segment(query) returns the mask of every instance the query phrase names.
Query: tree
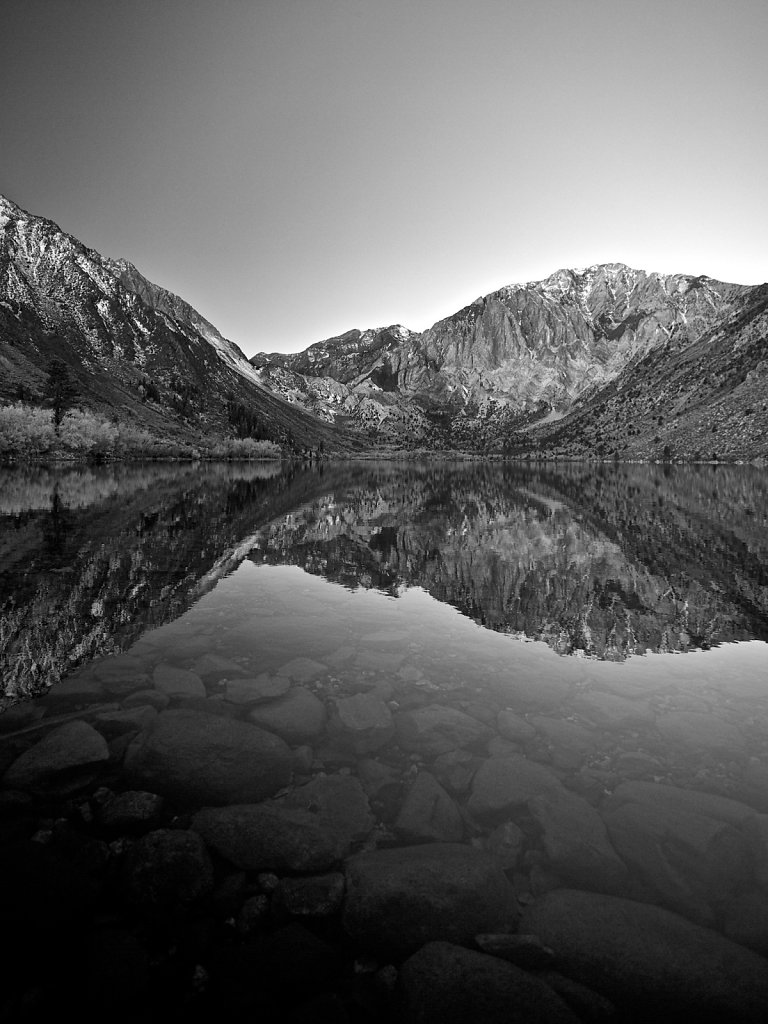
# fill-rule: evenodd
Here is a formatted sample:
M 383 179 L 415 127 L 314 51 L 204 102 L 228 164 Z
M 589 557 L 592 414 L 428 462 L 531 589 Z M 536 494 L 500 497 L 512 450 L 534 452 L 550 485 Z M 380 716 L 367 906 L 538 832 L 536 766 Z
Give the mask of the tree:
M 77 385 L 66 362 L 57 357 L 53 357 L 48 364 L 48 379 L 46 384 L 45 393 L 50 401 L 53 415 L 53 422 L 56 434 L 60 434 L 60 426 L 64 416 L 68 410 L 73 405 L 78 393 Z

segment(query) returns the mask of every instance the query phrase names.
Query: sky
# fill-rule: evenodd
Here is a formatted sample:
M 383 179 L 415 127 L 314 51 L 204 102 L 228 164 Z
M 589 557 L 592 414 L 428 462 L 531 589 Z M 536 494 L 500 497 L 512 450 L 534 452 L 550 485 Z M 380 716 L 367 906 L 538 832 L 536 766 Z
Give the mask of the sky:
M 420 331 L 482 295 L 507 284 L 541 279 L 558 269 L 612 261 L 651 271 L 699 274 L 745 284 L 768 282 L 768 3 L 764 0 L 56 0 L 2 0 L 0 78 L 0 191 L 31 213 L 43 215 L 105 256 L 129 259 L 147 278 L 182 296 L 246 353 L 296 350 L 346 331 L 398 324 Z

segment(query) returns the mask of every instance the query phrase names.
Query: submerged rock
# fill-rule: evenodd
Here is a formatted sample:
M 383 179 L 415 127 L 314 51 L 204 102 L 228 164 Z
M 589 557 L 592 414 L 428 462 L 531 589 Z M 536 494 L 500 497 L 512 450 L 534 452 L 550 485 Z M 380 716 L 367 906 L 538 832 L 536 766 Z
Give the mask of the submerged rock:
M 325 730 L 327 715 L 324 704 L 312 693 L 304 687 L 297 686 L 292 688 L 283 696 L 256 706 L 248 715 L 250 721 L 278 735 L 288 743 L 297 744 L 309 742 L 320 736 Z
M 153 681 L 156 688 L 169 696 L 196 696 L 205 697 L 206 691 L 202 680 L 197 673 L 165 663 L 161 663 L 155 667 L 153 674 Z
M 732 897 L 751 873 L 751 843 L 741 829 L 757 816 L 751 808 L 723 797 L 674 787 L 643 782 L 620 784 L 600 809 L 613 844 L 628 866 L 641 878 L 651 894 L 670 908 L 703 925 L 713 925 L 724 903 Z
M 100 733 L 84 721 L 78 719 L 63 724 L 54 729 L 14 760 L 3 776 L 2 783 L 4 788 L 19 790 L 37 795 L 50 794 L 62 795 L 68 792 L 74 792 L 83 785 L 93 780 L 109 757 L 109 749 L 106 741 Z
M 407 1024 L 466 1024 L 473 1021 L 491 1024 L 578 1024 L 580 1020 L 545 982 L 502 959 L 446 942 L 436 941 L 425 945 L 402 965 L 396 990 L 397 1020 Z
M 399 713 L 396 717 L 397 741 L 404 750 L 418 752 L 426 756 L 435 757 L 455 749 L 474 745 L 490 738 L 492 731 L 487 725 L 453 707 L 436 704 L 432 704 L 409 711 Z
M 350 858 L 345 865 L 347 892 L 343 914 L 343 924 L 348 934 L 372 949 L 403 954 L 411 953 L 426 942 L 439 939 L 460 943 L 472 943 L 476 933 L 513 930 L 519 916 L 519 908 L 511 885 L 495 859 L 482 851 L 460 844 L 435 843 L 366 852 Z
M 212 848 L 239 868 L 247 870 L 287 872 L 324 871 L 334 866 L 349 854 L 354 843 L 364 840 L 375 824 L 365 795 L 357 780 L 347 776 L 329 776 L 316 779 L 280 798 L 255 804 L 203 809 L 194 816 L 192 826 Z
M 431 842 L 459 842 L 464 836 L 464 823 L 459 808 L 434 777 L 429 772 L 421 772 L 410 786 L 394 823 L 394 830 L 401 839 L 408 843 Z
M 768 1004 L 768 961 L 714 931 L 699 926 L 664 908 L 616 897 L 562 888 L 546 894 L 524 908 L 520 924 L 521 931 L 533 933 L 556 954 L 559 971 L 599 991 L 638 1019 L 693 1020 L 710 1024 L 727 1021 L 731 1024 L 762 1024 Z
M 358 754 L 370 753 L 387 744 L 394 734 L 395 730 L 394 722 L 389 708 L 381 698 L 374 693 L 366 692 L 335 700 L 330 726 L 331 735 L 339 742 L 350 747 Z
M 271 795 L 290 781 L 292 767 L 291 749 L 277 735 L 247 723 L 192 710 L 168 710 L 158 714 L 154 723 L 134 740 L 126 753 L 124 768 L 132 784 L 182 802 L 217 805 L 257 801 Z

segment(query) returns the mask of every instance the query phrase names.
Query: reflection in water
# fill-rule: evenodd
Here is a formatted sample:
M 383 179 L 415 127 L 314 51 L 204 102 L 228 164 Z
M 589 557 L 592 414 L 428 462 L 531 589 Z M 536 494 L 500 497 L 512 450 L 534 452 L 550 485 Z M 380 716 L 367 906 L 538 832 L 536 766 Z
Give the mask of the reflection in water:
M 6 694 L 29 694 L 44 689 L 82 661 L 127 648 L 144 631 L 176 618 L 246 557 L 259 564 L 291 564 L 351 588 L 375 588 L 395 596 L 405 587 L 419 587 L 492 630 L 544 641 L 557 652 L 617 661 L 639 653 L 704 649 L 723 642 L 768 637 L 768 477 L 752 467 L 563 466 L 350 464 L 280 471 L 274 466 L 150 466 L 100 470 L 4 472 L 0 484 L 0 653 Z
M 156 467 L 0 477 L 0 663 L 8 695 L 48 690 L 0 715 L 0 803 L 18 819 L 3 834 L 30 836 L 6 878 L 44 850 L 58 872 L 96 840 L 107 879 L 128 878 L 164 895 L 168 873 L 154 843 L 176 857 L 177 843 L 216 851 L 215 876 L 196 910 L 206 927 L 188 928 L 186 912 L 162 917 L 160 942 L 149 949 L 167 979 L 182 977 L 171 955 L 195 930 L 215 944 L 191 955 L 225 995 L 238 948 L 257 949 L 229 926 L 250 892 L 268 912 L 267 947 L 288 906 L 258 888 L 264 872 L 277 872 L 286 891 L 348 874 L 330 936 L 354 917 L 356 853 L 363 845 L 377 863 L 402 867 L 396 932 L 412 906 L 421 942 L 435 922 L 418 884 L 424 854 L 449 919 L 482 901 L 482 884 L 465 899 L 451 882 L 457 863 L 491 862 L 501 889 L 526 906 L 519 928 L 550 945 L 543 916 L 554 905 L 557 927 L 588 927 L 575 940 L 579 957 L 596 951 L 619 980 L 603 990 L 602 974 L 575 967 L 575 977 L 630 1009 L 622 1019 L 763 1021 L 768 989 L 768 948 L 768 644 L 768 475 L 750 467 L 677 469 L 637 466 L 399 465 L 366 463 L 262 472 L 259 467 Z M 45 888 L 39 912 L 23 896 L 12 933 L 27 921 L 37 943 L 40 921 L 54 918 Z M 254 985 L 250 955 L 234 985 L 255 995 L 247 1016 L 262 1013 L 266 977 Z M 715 1016 L 698 1013 L 712 964 L 723 994 Z M 634 1003 L 670 985 L 673 1013 Z M 386 906 L 366 913 L 374 945 L 390 914 Z M 464 941 L 502 927 L 495 914 L 472 924 Z M 133 913 L 120 898 L 118 907 L 94 905 L 99 920 Z M 377 889 L 377 870 L 358 881 L 364 906 Z M 52 954 L 72 945 L 71 914 Z M 205 877 L 196 854 L 188 877 Z M 37 867 L 25 891 L 39 891 Z

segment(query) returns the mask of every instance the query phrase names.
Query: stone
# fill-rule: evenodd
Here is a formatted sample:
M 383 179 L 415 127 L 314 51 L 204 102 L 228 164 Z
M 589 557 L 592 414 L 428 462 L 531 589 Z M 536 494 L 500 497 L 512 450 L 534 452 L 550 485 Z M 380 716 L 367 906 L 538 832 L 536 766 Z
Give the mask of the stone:
M 317 822 L 308 814 L 287 809 L 267 803 L 255 804 L 236 804 L 223 807 L 205 807 L 195 814 L 191 823 L 192 829 L 201 835 L 209 847 L 236 867 L 250 871 L 302 872 L 323 871 L 333 868 L 340 859 L 332 836 L 325 833 Z
M 209 893 L 213 887 L 213 868 L 206 848 L 200 836 L 188 830 L 161 829 L 150 833 L 138 841 L 127 853 L 122 876 L 122 888 L 129 902 L 145 911 L 180 908 L 191 905 Z
M 555 874 L 571 885 L 600 892 L 619 893 L 627 880 L 627 869 L 610 842 L 605 826 L 599 814 L 586 800 L 564 789 L 532 797 L 526 804 L 530 813 L 542 831 L 541 842 L 548 860 L 548 866 Z
M 390 709 L 379 696 L 370 692 L 366 692 L 335 700 L 329 730 L 331 734 L 337 741 L 349 745 L 358 755 L 372 752 L 387 744 L 395 733 L 395 727 Z
M 721 718 L 715 712 L 671 711 L 657 717 L 657 728 L 663 739 L 674 748 L 682 746 L 699 753 L 710 753 L 733 760 L 741 760 L 745 758 L 747 748 L 744 736 L 738 728 Z
M 151 792 L 130 790 L 117 794 L 107 791 L 101 799 L 96 800 L 99 794 L 94 794 L 95 818 L 100 826 L 115 833 L 133 833 L 155 829 L 161 820 L 165 805 L 165 801 L 162 796 Z
M 327 665 L 313 659 L 302 657 L 296 657 L 278 667 L 277 675 L 289 678 L 294 683 L 308 683 L 328 673 Z
M 468 747 L 488 740 L 493 732 L 488 726 L 452 707 L 435 704 L 431 704 L 409 711 L 401 712 L 395 716 L 398 743 L 404 751 L 417 752 L 428 757 L 436 757 L 454 749 Z
M 92 669 L 93 673 L 103 686 L 104 690 L 114 696 L 126 695 L 136 690 L 146 687 L 150 681 L 146 669 L 146 663 L 141 659 L 135 658 L 127 654 L 121 654 L 106 658 L 93 664 Z
M 325 730 L 327 715 L 325 706 L 315 695 L 305 688 L 297 686 L 290 689 L 284 696 L 257 706 L 249 712 L 248 719 L 257 725 L 278 735 L 288 743 L 301 744 L 317 739 Z
M 276 888 L 273 899 L 277 908 L 292 916 L 301 917 L 327 917 L 337 913 L 341 908 L 343 902 L 345 886 L 345 877 L 340 871 L 321 875 L 282 879 Z
M 359 780 L 349 775 L 319 775 L 311 781 L 290 791 L 275 801 L 281 806 L 293 811 L 300 811 L 312 815 L 325 831 L 333 836 L 336 847 L 345 856 L 354 844 L 364 841 L 372 830 L 374 822 L 367 797 Z
M 257 804 L 202 809 L 193 817 L 192 828 L 201 834 L 208 845 L 236 866 L 245 870 L 287 872 L 314 872 L 328 870 L 340 862 L 351 850 L 354 844 L 366 838 L 375 824 L 359 781 L 348 776 L 319 777 L 283 797 Z
M 290 781 L 292 766 L 291 750 L 280 737 L 251 724 L 194 711 L 168 710 L 159 713 L 153 725 L 133 741 L 125 756 L 124 767 L 132 786 L 155 792 L 183 803 L 210 804 L 214 805 L 255 802 L 271 795 Z
M 532 797 L 549 794 L 559 795 L 565 789 L 555 774 L 549 769 L 520 755 L 491 758 L 482 763 L 475 774 L 468 806 L 470 813 L 480 821 L 499 820 L 510 816 L 511 812 L 524 808 Z
M 496 723 L 497 732 L 504 738 L 516 743 L 524 743 L 535 736 L 536 730 L 527 720 L 509 709 L 505 709 L 498 712 Z
M 731 897 L 750 873 L 751 844 L 740 827 L 756 815 L 749 807 L 719 796 L 638 781 L 621 784 L 601 807 L 601 814 L 614 847 L 630 869 L 642 880 L 655 900 L 703 925 L 713 925 L 718 916 L 721 905 Z
M 128 733 L 136 733 L 151 726 L 158 712 L 152 705 L 144 704 L 118 710 L 100 713 L 94 716 L 92 720 L 95 727 L 108 741 Z
M 242 935 L 248 935 L 260 929 L 268 922 L 270 914 L 270 901 L 268 896 L 260 893 L 245 900 L 236 917 L 236 929 Z
M 448 942 L 435 941 L 428 943 L 406 960 L 402 966 L 395 991 L 396 1019 L 404 1024 L 467 1024 L 474 1021 L 491 1024 L 580 1024 L 580 1020 L 548 985 L 536 977 L 501 959 Z
M 430 772 L 420 772 L 408 789 L 393 826 L 395 832 L 401 840 L 407 843 L 434 842 L 460 842 L 464 834 L 464 822 L 458 807 Z
M 468 792 L 476 769 L 480 762 L 479 758 L 466 751 L 458 750 L 452 750 L 435 758 L 432 764 L 433 773 L 439 782 L 449 791 L 455 794 L 464 794 Z
M 484 844 L 484 848 L 497 859 L 501 867 L 506 871 L 512 870 L 517 866 L 526 841 L 525 833 L 513 822 L 509 821 L 498 825 L 487 837 Z
M 510 931 L 520 915 L 512 886 L 495 860 L 487 854 L 472 847 L 458 844 L 435 843 L 365 852 L 349 858 L 345 864 L 347 890 L 342 919 L 346 933 L 365 946 L 387 954 L 408 955 L 427 942 L 439 939 L 460 943 L 471 943 L 477 933 L 488 931 Z
M 565 771 L 573 771 L 582 765 L 587 757 L 594 751 L 598 744 L 598 738 L 590 730 L 579 724 L 559 717 L 549 716 L 536 716 L 531 718 L 531 722 L 545 742 L 548 756 L 554 766 Z
M 229 679 L 235 677 L 248 677 L 251 673 L 240 664 L 224 656 L 209 651 L 195 660 L 194 667 L 195 672 L 207 683 L 217 682 L 223 679 Z
M 225 700 L 237 704 L 255 704 L 278 697 L 283 696 L 290 688 L 291 684 L 290 679 L 284 676 L 272 675 L 268 673 L 262 673 L 255 677 L 228 679 L 225 684 L 224 694 Z
M 170 703 L 170 697 L 166 694 L 154 689 L 151 690 L 145 689 L 136 691 L 125 698 L 122 702 L 123 708 L 128 709 L 135 707 L 148 705 L 153 707 L 159 711 L 164 710 Z
M 36 794 L 64 795 L 75 791 L 93 780 L 109 758 L 109 750 L 106 740 L 98 731 L 84 721 L 77 719 L 58 726 L 14 760 L 3 776 L 3 788 L 15 789 Z
M 581 695 L 572 702 L 574 710 L 588 718 L 598 727 L 610 730 L 648 725 L 654 721 L 654 714 L 646 700 L 632 699 L 605 691 L 592 690 Z
M 156 666 L 153 672 L 153 681 L 156 689 L 170 697 L 179 696 L 206 696 L 206 690 L 202 680 L 197 673 L 165 663 L 161 663 Z
M 665 1020 L 727 1021 L 731 1024 L 758 1024 L 765 1021 L 765 1008 L 768 1003 L 768 961 L 711 930 L 697 925 L 664 908 L 608 895 L 561 889 L 543 895 L 523 909 L 519 931 L 537 935 L 543 944 L 554 950 L 560 972 L 583 983 L 614 1002 L 621 1012 L 630 1012 L 632 1019 Z

